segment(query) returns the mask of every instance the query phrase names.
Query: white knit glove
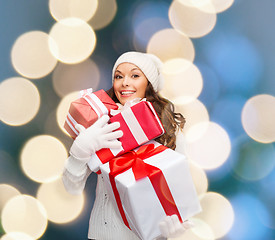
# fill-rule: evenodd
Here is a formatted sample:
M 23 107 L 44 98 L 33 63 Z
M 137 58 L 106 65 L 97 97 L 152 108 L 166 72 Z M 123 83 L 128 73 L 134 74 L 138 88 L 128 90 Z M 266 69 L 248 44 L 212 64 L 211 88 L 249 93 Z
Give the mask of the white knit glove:
M 188 229 L 194 226 L 191 222 L 187 220 L 182 223 L 180 221 L 177 215 L 173 215 L 171 216 L 167 216 L 159 223 L 159 227 L 162 235 L 167 238 L 176 238 L 180 236 Z
M 82 125 L 78 124 L 74 127 L 80 132 L 74 141 L 70 150 L 71 155 L 79 159 L 84 159 L 88 160 L 94 153 L 102 148 L 120 148 L 122 143 L 116 139 L 120 138 L 123 134 L 122 130 L 114 131 L 120 127 L 120 123 L 116 122 L 108 124 L 109 119 L 109 115 L 104 115 L 99 119 L 91 126 L 86 129 Z

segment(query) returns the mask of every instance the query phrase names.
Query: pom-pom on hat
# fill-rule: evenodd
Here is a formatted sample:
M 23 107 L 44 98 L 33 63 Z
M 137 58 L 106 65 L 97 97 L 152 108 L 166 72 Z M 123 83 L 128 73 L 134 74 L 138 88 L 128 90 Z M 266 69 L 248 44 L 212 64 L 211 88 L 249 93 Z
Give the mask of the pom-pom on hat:
M 131 63 L 137 66 L 144 74 L 153 87 L 156 92 L 160 91 L 163 87 L 164 81 L 163 77 L 161 73 L 162 66 L 163 64 L 159 58 L 152 54 L 137 52 L 131 51 L 133 52 L 127 52 L 121 55 L 117 60 L 114 65 L 112 72 L 112 81 L 114 81 L 114 74 L 118 66 L 123 63 Z

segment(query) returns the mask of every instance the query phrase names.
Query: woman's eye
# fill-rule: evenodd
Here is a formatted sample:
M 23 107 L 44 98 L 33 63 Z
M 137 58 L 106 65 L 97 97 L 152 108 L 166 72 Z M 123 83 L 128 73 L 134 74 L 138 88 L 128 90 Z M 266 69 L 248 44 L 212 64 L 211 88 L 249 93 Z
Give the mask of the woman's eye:
M 134 73 L 133 78 L 138 78 L 140 76 L 136 74 L 135 75 Z
M 119 75 L 117 75 L 116 74 L 115 79 L 121 79 L 123 77 Z

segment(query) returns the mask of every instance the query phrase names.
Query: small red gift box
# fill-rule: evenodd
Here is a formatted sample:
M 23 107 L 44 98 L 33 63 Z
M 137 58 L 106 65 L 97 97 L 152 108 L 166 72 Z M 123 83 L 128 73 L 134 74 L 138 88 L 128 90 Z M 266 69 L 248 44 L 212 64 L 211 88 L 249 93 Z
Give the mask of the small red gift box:
M 166 215 L 169 216 L 176 214 L 182 222 L 202 211 L 189 168 L 188 162 L 185 156 L 154 141 L 150 142 L 140 147 L 113 159 L 100 167 L 104 179 L 104 183 L 115 208 L 125 225 L 139 236 L 140 239 L 147 240 L 154 239 L 161 235 L 158 224 Z
M 104 90 L 100 90 L 93 93 L 90 91 L 83 91 L 83 96 L 76 100 L 71 103 L 67 117 L 65 122 L 64 127 L 71 137 L 75 138 L 79 133 L 75 127 L 76 124 L 80 124 L 87 128 L 93 124 L 97 119 L 106 114 L 109 114 L 110 110 L 112 109 L 116 110 L 118 107 L 117 105 L 109 96 Z
M 121 141 L 122 145 L 121 149 L 102 149 L 96 152 L 91 158 L 88 165 L 92 171 L 99 171 L 99 166 L 107 162 L 113 158 L 113 157 L 118 156 L 143 144 L 162 135 L 165 131 L 161 122 L 153 106 L 150 102 L 145 101 L 141 101 L 131 107 L 127 107 L 118 114 L 110 118 L 110 122 L 120 122 L 120 127 L 119 129 L 123 131 L 123 136 L 119 140 Z

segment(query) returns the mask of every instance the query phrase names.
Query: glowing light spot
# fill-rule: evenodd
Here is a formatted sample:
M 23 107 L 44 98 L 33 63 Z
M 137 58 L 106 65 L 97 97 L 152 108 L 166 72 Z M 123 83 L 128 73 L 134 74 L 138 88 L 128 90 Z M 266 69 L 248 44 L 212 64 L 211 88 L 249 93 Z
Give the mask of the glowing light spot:
M 60 63 L 58 64 L 53 73 L 53 85 L 55 90 L 60 97 L 64 97 L 67 94 L 74 91 L 81 90 L 89 88 L 97 89 L 100 79 L 100 73 L 96 63 L 88 59 L 80 63 L 71 65 Z
M 242 111 L 242 124 L 244 129 L 249 136 L 255 140 L 259 142 L 266 143 L 270 143 L 275 141 L 275 124 L 274 126 L 275 118 L 275 97 L 268 95 L 264 94 L 262 95 L 258 95 L 251 98 L 247 101 Z
M 95 14 L 89 22 L 90 25 L 96 30 L 101 29 L 105 27 L 109 24 L 111 23 L 115 16 L 117 11 L 117 5 L 116 0 L 100 0 L 99 2 L 98 0 L 98 5 L 97 10 Z
M 157 32 L 170 26 L 169 22 L 165 19 L 161 18 L 150 18 L 143 21 L 136 26 L 134 30 L 133 44 L 136 50 L 138 51 L 145 52 L 149 41 L 152 36 Z
M 22 35 L 17 39 L 12 48 L 11 53 L 11 59 L 13 66 L 18 73 L 25 77 L 34 79 L 41 78 L 49 74 L 54 68 L 57 62 L 56 58 L 50 52 L 48 43 L 49 41 L 49 37 L 46 33 L 39 31 L 31 31 L 33 32 L 28 32 Z
M 202 76 L 198 68 L 191 62 L 185 59 L 178 58 L 176 59 L 171 59 L 165 62 L 163 68 L 163 75 L 165 79 L 165 84 L 164 89 L 169 92 L 172 99 L 176 101 L 177 98 L 186 97 L 195 99 L 200 95 L 203 85 L 203 81 Z
M 178 1 L 187 6 L 197 8 L 201 10 L 202 11 L 209 13 L 219 13 L 226 10 L 227 9 L 233 4 L 234 0 L 178 0 Z
M 191 173 L 195 186 L 198 196 L 199 195 L 206 193 L 208 188 L 208 180 L 206 174 L 204 170 L 198 166 L 192 163 L 188 166 L 190 166 L 190 169 Z
M 72 64 L 74 63 L 78 63 L 85 60 L 91 55 L 94 50 L 96 43 L 96 36 L 94 30 L 84 21 L 80 19 L 76 18 L 67 18 L 60 21 L 54 24 L 49 34 L 53 40 L 49 42 L 50 50 L 55 57 L 60 61 L 66 63 Z
M 68 94 L 64 97 L 63 97 L 58 106 L 57 109 L 56 113 L 58 126 L 59 126 L 61 130 L 69 136 L 69 135 L 65 129 L 64 130 L 64 125 L 66 117 L 68 113 L 71 102 L 79 98 L 79 91 Z
M 1 239 L 2 240 L 35 240 L 34 238 L 22 232 L 12 232 L 8 233 L 2 236 Z
M 34 238 L 37 239 L 41 237 L 45 231 L 47 227 L 47 215 L 45 210 L 42 204 L 36 199 L 31 196 L 25 195 L 20 195 L 14 197 L 8 201 L 3 209 L 1 217 L 2 221 L 3 228 L 6 233 L 13 232 L 21 232 L 25 233 Z
M 182 0 L 180 1 L 173 1 L 169 9 L 169 19 L 172 25 L 175 29 L 192 38 L 196 38 L 201 37 L 209 33 L 214 27 L 216 23 L 216 14 L 208 10 L 202 9 L 189 4 L 190 0 Z M 207 8 L 212 7 L 208 3 Z
M 186 136 L 186 152 L 188 157 L 201 167 L 205 169 L 213 169 L 218 167 L 222 165 L 227 159 L 230 153 L 231 145 L 229 137 L 226 131 L 222 127 L 217 124 L 213 122 L 202 122 L 193 126 L 187 131 Z
M 152 36 L 154 34 L 158 31 L 172 27 L 167 17 L 167 13 L 170 3 L 163 1 L 142 1 L 133 7 L 127 15 L 131 17 L 130 22 L 134 31 L 133 42 L 135 48 L 139 51 L 145 52 L 148 42 Z
M 234 0 L 211 0 L 215 9 L 216 12 L 219 13 L 224 11 L 231 7 L 234 2 Z
M 186 230 L 182 235 L 176 238 L 167 238 L 170 240 L 210 240 L 214 240 L 216 239 L 210 226 L 206 223 L 200 219 L 194 217 L 189 219 L 194 225 L 195 226 L 191 228 Z
M 216 238 L 214 239 L 220 238 L 227 234 L 230 230 L 233 224 L 234 220 L 234 211 L 229 201 L 225 197 L 220 194 L 213 192 L 206 192 L 201 198 L 200 204 L 201 202 L 202 211 L 195 217 L 205 222 L 209 226 L 212 231 L 206 231 L 202 232 L 196 231 L 196 235 L 202 236 L 206 239 L 210 238 L 211 239 Z
M 18 195 L 20 195 L 20 193 L 17 189 L 10 185 L 6 184 L 0 184 L 0 193 L 1 191 L 0 200 L 0 214 L 2 209 L 8 201 L 9 200 L 13 197 L 14 197 Z
M 54 19 L 58 21 L 67 18 L 74 17 L 79 18 L 85 21 L 87 21 L 91 19 L 94 15 L 97 9 L 98 4 L 98 0 L 80 0 L 82 1 L 74 0 L 50 0 L 49 3 L 49 8 L 50 12 Z
M 192 228 L 191 230 L 195 236 L 199 239 L 216 240 L 215 235 L 211 227 L 211 226 L 204 221 L 200 219 L 197 218 L 193 218 L 192 221 L 193 221 L 195 226 L 193 230 Z
M 256 181 L 261 179 L 268 175 L 274 169 L 275 163 L 274 158 L 275 160 L 275 147 L 271 144 L 264 144 L 256 142 L 251 140 L 251 141 L 240 143 L 240 147 L 238 161 L 236 161 L 234 168 L 234 172 L 243 179 L 252 181 Z
M 190 99 L 186 98 L 187 101 L 184 101 L 179 102 L 175 103 L 175 108 L 176 112 L 180 112 L 186 119 L 186 121 L 183 131 L 184 129 L 184 133 L 185 133 L 193 126 L 199 123 L 200 122 L 208 122 L 209 120 L 209 115 L 207 109 L 202 102 L 201 102 L 197 99 L 192 100 L 194 101 L 188 101 Z
M 191 40 L 186 36 L 173 29 L 164 29 L 154 34 L 150 40 L 147 47 L 147 52 L 150 53 L 154 54 L 157 56 L 164 62 L 170 59 L 177 58 L 183 58 L 193 62 L 195 56 L 195 52 L 193 44 Z
M 71 221 L 78 217 L 82 210 L 84 205 L 84 195 L 72 195 L 67 192 L 64 187 L 61 179 L 58 179 L 57 181 L 49 183 L 45 183 L 40 186 L 38 190 L 37 197 L 43 204 L 47 211 L 49 220 L 56 223 L 66 223 Z
M 40 104 L 40 96 L 38 90 L 34 84 L 28 80 L 23 78 L 16 77 L 14 78 L 10 78 L 3 81 L 0 85 L 0 120 L 9 125 L 17 126 L 25 124 L 32 120 L 38 112 Z
M 47 135 L 41 135 L 32 138 L 25 144 L 22 150 L 21 157 L 21 165 L 25 174 L 33 180 L 39 182 L 47 182 L 52 181 L 58 178 L 62 174 L 63 166 L 64 168 L 64 163 L 67 157 L 67 151 L 63 144 L 59 140 L 54 137 Z

